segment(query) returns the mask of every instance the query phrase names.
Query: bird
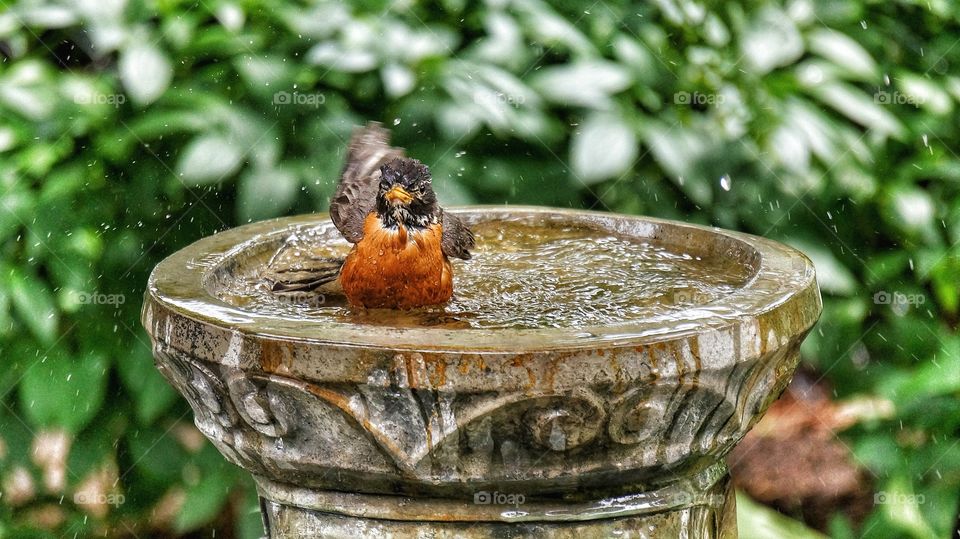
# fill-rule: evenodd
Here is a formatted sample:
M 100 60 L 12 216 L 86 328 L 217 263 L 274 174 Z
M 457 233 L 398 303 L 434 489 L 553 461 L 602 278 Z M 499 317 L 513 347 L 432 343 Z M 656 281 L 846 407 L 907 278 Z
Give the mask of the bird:
M 273 292 L 287 292 L 314 289 L 337 278 L 349 305 L 371 309 L 413 309 L 447 303 L 453 295 L 453 267 L 450 258 L 469 260 L 476 240 L 469 227 L 457 216 L 443 210 L 433 189 L 430 168 L 418 160 L 406 156 L 404 149 L 390 146 L 390 131 L 377 122 L 370 122 L 366 126 L 355 129 L 348 146 L 346 161 L 329 208 L 331 220 L 344 239 L 354 245 L 344 260 L 321 259 L 287 268 L 274 269 L 270 277 Z

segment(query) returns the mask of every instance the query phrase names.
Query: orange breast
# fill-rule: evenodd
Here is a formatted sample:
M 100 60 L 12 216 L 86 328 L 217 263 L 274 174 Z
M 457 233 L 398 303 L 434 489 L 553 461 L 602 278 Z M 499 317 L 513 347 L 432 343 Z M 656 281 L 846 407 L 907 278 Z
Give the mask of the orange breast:
M 393 230 L 383 228 L 376 213 L 372 213 L 365 218 L 363 239 L 354 245 L 341 270 L 340 280 L 347 299 L 351 304 L 368 308 L 393 308 L 406 309 L 445 303 L 453 294 L 452 266 L 441 250 L 442 227 L 438 223 L 423 231 L 411 231 L 403 227 Z

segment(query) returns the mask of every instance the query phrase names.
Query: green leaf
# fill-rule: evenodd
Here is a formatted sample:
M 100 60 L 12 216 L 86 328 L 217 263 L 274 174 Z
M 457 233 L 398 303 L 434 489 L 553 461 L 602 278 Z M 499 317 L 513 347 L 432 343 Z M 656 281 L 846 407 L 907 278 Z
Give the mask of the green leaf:
M 36 60 L 23 60 L 13 64 L 5 73 L 0 74 L 0 101 L 7 109 L 34 121 L 44 120 L 52 114 L 58 101 L 50 71 L 48 66 Z
M 243 501 L 240 509 L 240 513 L 237 517 L 236 521 L 235 530 L 236 534 L 239 539 L 261 539 L 264 535 L 264 525 L 260 510 L 259 496 L 254 481 L 245 473 L 240 482 L 244 492 Z
M 189 456 L 184 448 L 170 432 L 168 428 L 157 425 L 152 427 L 133 430 L 126 433 L 126 448 L 129 452 L 131 463 L 141 480 L 157 487 L 164 487 L 176 482 L 181 478 L 183 468 L 189 461 Z
M 35 5 L 26 4 L 21 6 L 17 13 L 20 19 L 25 24 L 46 29 L 64 28 L 76 23 L 77 18 L 75 13 L 70 9 L 66 7 L 55 5 L 45 5 L 41 4 Z
M 810 258 L 814 265 L 817 276 L 817 281 L 822 291 L 837 295 L 850 295 L 858 290 L 857 281 L 852 272 L 835 257 L 830 250 L 823 246 L 802 240 L 788 239 L 787 243 L 801 251 Z
M 606 179 L 616 177 L 626 171 L 632 166 L 637 155 L 638 144 L 634 131 L 622 116 L 604 113 L 596 113 L 587 118 L 580 130 L 574 133 L 571 144 L 571 165 L 575 174 L 585 182 L 591 184 Z
M 222 457 L 211 446 L 207 446 L 199 456 L 203 460 L 209 461 L 211 465 L 204 468 L 205 474 L 198 483 L 192 486 L 187 490 L 184 504 L 176 518 L 174 526 L 179 533 L 183 533 L 194 530 L 212 521 L 222 510 L 234 485 L 226 463 L 222 461 Z
M 764 74 L 778 67 L 789 65 L 801 57 L 804 51 L 804 44 L 802 38 L 793 21 L 782 11 L 778 8 L 769 5 L 764 7 L 745 30 L 740 45 L 742 53 L 746 59 L 748 64 L 755 73 Z
M 866 94 L 860 90 L 850 85 L 834 82 L 828 82 L 820 85 L 813 86 L 810 91 L 817 98 L 851 120 L 882 135 L 897 137 L 902 136 L 905 130 L 903 124 L 892 114 L 880 106 L 881 99 Z
M 239 180 L 237 200 L 237 212 L 241 221 L 253 221 L 278 216 L 291 206 L 297 195 L 300 184 L 296 175 L 281 166 L 270 168 L 255 168 L 245 173 Z
M 905 187 L 893 188 L 889 194 L 889 199 L 886 205 L 890 222 L 907 236 L 913 235 L 932 238 L 937 234 L 935 228 L 936 208 L 933 200 L 927 191 L 912 187 Z
M 97 415 L 103 402 L 108 378 L 109 364 L 103 355 L 96 353 L 74 358 L 59 348 L 55 348 L 28 367 L 19 388 L 20 407 L 31 423 L 39 427 L 62 427 L 71 432 L 79 432 Z
M 349 6 L 338 3 L 322 3 L 306 5 L 285 5 L 279 2 L 276 8 L 280 18 L 293 32 L 302 36 L 319 40 L 327 38 L 351 21 Z
M 738 492 L 736 498 L 737 521 L 738 535 L 740 539 L 767 539 L 771 538 L 786 539 L 827 539 L 822 535 L 807 527 L 802 523 L 791 519 L 754 501 L 744 494 Z
M 216 134 L 206 134 L 192 140 L 184 150 L 180 157 L 177 170 L 180 177 L 186 182 L 199 185 L 219 182 L 231 175 L 239 168 L 243 154 L 233 141 L 223 136 Z
M 924 500 L 924 496 L 915 494 L 909 479 L 900 476 L 892 478 L 886 485 L 884 489 L 875 494 L 875 503 L 881 505 L 885 514 L 896 525 L 918 539 L 936 537 L 937 535 L 925 518 L 921 505 Z
M 511 5 L 518 13 L 526 32 L 533 35 L 534 40 L 544 43 L 551 47 L 565 48 L 572 52 L 578 57 L 588 56 L 595 52 L 593 45 L 585 35 L 578 29 L 577 25 L 557 14 L 548 4 L 534 1 L 522 1 Z
M 416 84 L 416 74 L 407 67 L 401 64 L 393 63 L 389 63 L 381 68 L 381 77 L 383 81 L 385 91 L 390 98 L 395 99 L 407 94 L 413 90 Z
M 813 31 L 808 37 L 811 51 L 829 60 L 843 68 L 845 73 L 862 80 L 872 80 L 877 77 L 878 68 L 875 62 L 868 52 L 858 43 L 843 33 L 825 28 L 821 28 Z
M 937 115 L 943 115 L 949 113 L 953 110 L 953 102 L 946 90 L 933 80 L 909 73 L 903 73 L 898 78 L 900 85 L 905 95 L 900 101 L 906 101 L 905 106 L 920 106 Z
M 172 66 L 163 51 L 158 48 L 151 39 L 133 44 L 126 48 L 120 56 L 119 67 L 120 76 L 125 88 L 133 101 L 141 106 L 149 104 L 157 100 L 165 91 L 169 85 L 173 74 Z
M 956 337 L 950 336 L 942 337 L 943 349 L 917 367 L 909 372 L 909 376 L 904 377 L 901 384 L 889 391 L 894 396 L 900 399 L 914 399 L 939 395 L 947 395 L 960 394 L 960 355 L 960 342 Z
M 685 129 L 681 127 L 670 127 L 652 122 L 644 130 L 645 141 L 656 161 L 683 193 L 696 204 L 705 206 L 711 204 L 713 197 L 712 188 L 696 170 L 696 164 L 710 148 L 704 135 L 692 129 Z
M 612 45 L 614 53 L 622 65 L 626 66 L 634 72 L 640 80 L 647 82 L 655 80 L 660 66 L 647 48 L 635 39 L 624 34 L 618 34 L 614 40 Z
M 291 80 L 290 76 L 291 70 L 284 58 L 272 56 L 256 56 L 246 55 L 234 61 L 236 68 L 252 90 L 259 92 L 264 89 L 271 93 L 284 88 Z
M 372 70 L 380 63 L 376 55 L 371 51 L 353 48 L 345 48 L 335 42 L 324 42 L 316 45 L 307 52 L 307 61 L 313 64 L 319 65 L 328 69 L 348 73 L 359 73 Z
M 545 98 L 553 102 L 568 106 L 578 106 L 604 108 L 611 106 L 610 96 L 626 89 L 632 82 L 632 75 L 619 64 L 603 60 L 584 60 L 578 62 L 542 69 L 531 81 L 531 86 Z
M 31 212 L 35 205 L 35 197 L 33 193 L 17 184 L 11 186 L 5 185 L 0 185 L 1 192 L 0 197 L 0 240 L 4 240 L 19 231 L 29 220 Z
M 122 382 L 132 398 L 137 418 L 142 425 L 150 425 L 177 400 L 177 395 L 157 369 L 153 361 L 149 347 L 137 340 L 128 356 L 119 358 L 116 366 Z
M 58 327 L 58 313 L 53 295 L 48 288 L 47 284 L 30 274 L 18 269 L 14 269 L 10 271 L 9 292 L 12 305 L 19 321 L 27 327 L 37 340 L 44 344 L 49 346 L 56 340 Z

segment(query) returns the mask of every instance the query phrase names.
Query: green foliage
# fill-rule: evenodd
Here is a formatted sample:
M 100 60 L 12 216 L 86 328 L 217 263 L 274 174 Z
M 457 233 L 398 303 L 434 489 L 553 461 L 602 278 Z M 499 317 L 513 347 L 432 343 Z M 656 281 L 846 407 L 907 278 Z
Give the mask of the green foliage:
M 905 503 L 878 504 L 861 531 L 869 537 L 948 535 L 960 493 L 960 339 L 955 336 L 960 306 L 960 166 L 957 104 L 960 94 L 958 15 L 948 2 L 834 2 L 807 0 L 696 4 L 685 0 L 579 2 L 528 0 L 344 3 L 252 0 L 55 2 L 23 0 L 0 7 L 0 275 L 0 436 L 6 448 L 0 474 L 22 465 L 40 482 L 40 473 L 28 456 L 34 433 L 62 427 L 73 436 L 67 494 L 103 464 L 115 465 L 126 500 L 104 520 L 82 518 L 67 497 L 61 531 L 91 533 L 122 519 L 145 519 L 165 494 L 181 492 L 186 500 L 171 524 L 182 532 L 204 526 L 222 509 L 240 473 L 214 464 L 209 446 L 198 451 L 172 435 L 189 419 L 188 410 L 155 373 L 137 316 L 147 273 L 165 255 L 207 234 L 250 220 L 325 209 L 351 126 L 374 118 L 394 127 L 396 142 L 432 166 L 443 203 L 526 203 L 608 209 L 712 224 L 776 238 L 805 249 L 817 265 L 825 299 L 824 318 L 804 347 L 805 361 L 827 375 L 840 398 L 863 393 L 891 399 L 896 417 L 863 424 L 844 436 L 873 476 L 878 492 Z M 24 511 L 0 504 L 0 534 L 28 532 Z M 31 505 L 54 501 L 62 494 L 39 490 Z
M 767 539 L 771 538 L 788 539 L 823 539 L 824 536 L 810 529 L 805 526 L 755 502 L 745 495 L 739 494 L 736 499 L 739 537 L 743 539 Z

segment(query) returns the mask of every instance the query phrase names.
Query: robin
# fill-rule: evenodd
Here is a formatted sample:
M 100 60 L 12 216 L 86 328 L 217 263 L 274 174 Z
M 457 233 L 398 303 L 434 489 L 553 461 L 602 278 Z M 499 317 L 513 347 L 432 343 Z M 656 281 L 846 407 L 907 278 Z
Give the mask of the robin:
M 390 131 L 374 122 L 355 130 L 349 145 L 347 158 L 340 181 L 330 205 L 330 215 L 335 226 L 353 247 L 339 269 L 340 284 L 349 303 L 357 307 L 407 309 L 440 304 L 449 300 L 453 293 L 453 270 L 450 258 L 470 259 L 475 242 L 472 232 L 457 216 L 444 212 L 436 200 L 429 168 L 418 160 L 406 157 L 403 149 L 389 146 Z M 292 279 L 274 281 L 273 291 L 301 290 L 322 284 L 337 276 L 328 264 L 319 264 L 320 270 L 297 274 Z

